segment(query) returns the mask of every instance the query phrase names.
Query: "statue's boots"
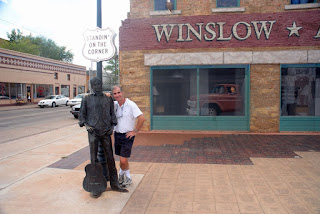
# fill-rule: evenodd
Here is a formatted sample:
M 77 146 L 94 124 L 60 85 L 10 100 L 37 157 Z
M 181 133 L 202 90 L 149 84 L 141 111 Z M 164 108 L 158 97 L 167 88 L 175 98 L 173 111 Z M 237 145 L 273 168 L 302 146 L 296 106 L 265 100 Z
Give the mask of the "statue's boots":
M 110 182 L 111 188 L 113 191 L 124 192 L 129 192 L 128 190 L 123 188 L 119 185 L 118 176 L 117 174 L 113 175 L 110 175 Z
M 90 192 L 90 196 L 93 198 L 97 198 L 100 197 L 101 193 Z

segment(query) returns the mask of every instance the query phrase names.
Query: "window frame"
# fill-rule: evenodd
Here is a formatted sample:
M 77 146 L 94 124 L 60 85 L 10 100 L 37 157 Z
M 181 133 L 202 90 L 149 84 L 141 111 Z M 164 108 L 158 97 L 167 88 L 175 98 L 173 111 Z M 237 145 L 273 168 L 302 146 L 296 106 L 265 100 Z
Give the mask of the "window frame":
M 168 9 L 162 10 L 157 10 L 156 7 L 156 2 L 160 0 L 154 0 L 154 11 L 165 11 Z M 174 1 L 174 5 L 173 3 L 174 8 L 173 11 L 176 10 L 177 10 L 177 0 L 172 0 L 170 1 Z M 162 0 L 165 1 L 167 0 Z
M 181 66 L 151 66 L 150 69 L 150 130 L 217 130 L 240 131 L 250 131 L 250 65 L 246 64 L 238 65 L 203 65 Z M 162 116 L 154 115 L 153 112 L 153 70 L 160 69 L 197 69 L 197 102 L 199 107 L 199 73 L 201 68 L 245 68 L 245 112 L 244 116 L 200 116 L 198 113 L 197 116 Z
M 290 0 L 290 5 L 295 5 L 304 4 L 317 3 L 317 0 L 313 0 L 313 2 L 307 2 L 305 3 L 306 2 L 302 3 L 298 2 L 300 3 L 292 3 L 296 0 Z M 302 0 L 298 0 L 300 1 Z
M 240 0 L 236 0 L 237 2 L 237 6 L 223 7 L 218 6 L 218 2 L 220 1 L 224 1 L 222 0 L 217 0 L 216 3 L 216 8 L 235 8 L 240 7 Z
M 279 115 L 279 131 L 320 131 L 320 116 L 282 116 L 281 113 L 281 103 L 282 95 L 280 90 Z M 320 63 L 314 63 L 312 64 L 281 64 L 280 67 L 280 89 L 281 91 L 282 77 L 282 68 L 297 67 L 305 68 L 309 67 L 319 67 L 320 69 Z

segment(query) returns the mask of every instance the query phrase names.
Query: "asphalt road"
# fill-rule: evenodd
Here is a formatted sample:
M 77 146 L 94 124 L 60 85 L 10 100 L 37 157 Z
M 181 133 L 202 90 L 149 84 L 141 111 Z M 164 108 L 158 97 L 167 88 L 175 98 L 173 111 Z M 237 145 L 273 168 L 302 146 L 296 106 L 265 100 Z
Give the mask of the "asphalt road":
M 37 107 L 33 108 L 8 110 L 2 111 L 0 109 L 0 143 L 7 143 L 14 140 L 40 133 L 47 132 L 51 130 L 69 126 L 72 125 L 77 124 L 78 120 L 74 118 L 70 112 L 71 108 L 68 106 L 60 106 L 55 108 L 41 108 Z

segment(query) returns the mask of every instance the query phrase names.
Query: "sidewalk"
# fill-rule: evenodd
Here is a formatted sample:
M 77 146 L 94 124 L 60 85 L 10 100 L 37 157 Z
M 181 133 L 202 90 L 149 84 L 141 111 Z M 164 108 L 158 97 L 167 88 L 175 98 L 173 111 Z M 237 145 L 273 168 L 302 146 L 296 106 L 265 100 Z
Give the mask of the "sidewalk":
M 204 213 L 267 213 L 309 213 L 320 214 L 320 133 L 303 134 L 266 134 L 199 132 L 156 132 L 140 133 L 136 139 L 130 164 L 130 170 L 133 177 L 133 184 L 129 189 L 130 193 L 120 193 L 107 190 L 97 199 L 93 199 L 82 187 L 82 182 L 85 175 L 84 168 L 89 161 L 89 154 L 86 131 L 75 125 L 68 129 L 59 129 L 18 140 L 13 144 L 18 146 L 18 150 L 9 143 L 0 144 L 0 213 L 8 214 L 23 213 L 71 213 L 160 213 L 193 213 L 197 214 Z
M 12 105 L 4 106 L 0 106 L 0 111 L 14 110 L 19 109 L 37 108 L 38 106 L 38 104 L 34 104 L 34 103 L 31 104 L 27 103 L 29 104 L 17 105 Z

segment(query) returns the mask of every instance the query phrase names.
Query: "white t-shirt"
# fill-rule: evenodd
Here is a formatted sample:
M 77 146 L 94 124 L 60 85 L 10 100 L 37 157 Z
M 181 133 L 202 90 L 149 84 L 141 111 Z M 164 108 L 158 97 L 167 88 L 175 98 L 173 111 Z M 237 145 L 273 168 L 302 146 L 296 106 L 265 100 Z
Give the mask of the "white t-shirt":
M 117 126 L 115 126 L 114 130 L 119 133 L 126 133 L 134 130 L 135 125 L 135 121 L 137 117 L 143 114 L 136 104 L 132 101 L 127 98 L 126 97 L 125 103 L 120 107 L 119 103 L 116 101 L 114 101 L 114 108 L 115 114 L 117 118 Z

